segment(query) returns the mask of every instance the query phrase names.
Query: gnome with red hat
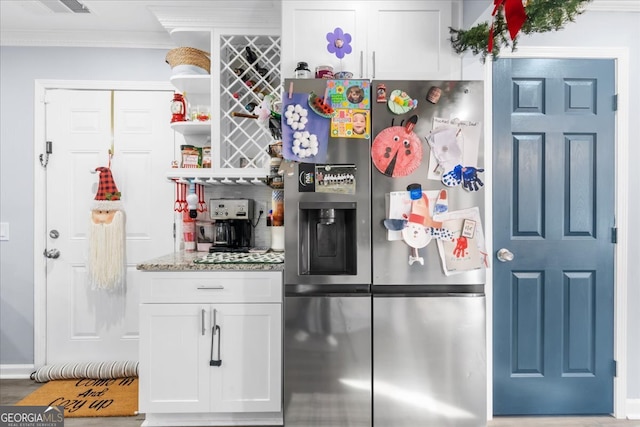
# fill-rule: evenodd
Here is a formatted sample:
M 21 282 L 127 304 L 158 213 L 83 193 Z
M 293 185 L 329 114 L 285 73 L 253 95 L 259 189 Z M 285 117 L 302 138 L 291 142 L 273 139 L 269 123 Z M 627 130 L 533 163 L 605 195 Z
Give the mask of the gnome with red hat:
M 125 281 L 125 227 L 122 201 L 120 199 L 121 194 L 117 188 L 110 169 L 106 167 L 99 167 L 95 170 L 100 173 L 98 190 L 91 208 L 91 220 L 89 234 L 89 252 L 88 265 L 89 281 L 93 289 L 100 289 L 113 290 L 123 288 Z

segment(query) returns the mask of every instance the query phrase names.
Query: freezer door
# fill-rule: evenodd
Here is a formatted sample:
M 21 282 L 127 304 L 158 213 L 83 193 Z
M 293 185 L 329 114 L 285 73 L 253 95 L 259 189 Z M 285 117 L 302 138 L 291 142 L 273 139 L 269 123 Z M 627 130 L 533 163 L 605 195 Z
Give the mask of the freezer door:
M 359 297 L 303 296 L 285 296 L 284 383 L 284 418 L 286 427 L 323 427 L 330 426 L 353 427 L 371 427 L 371 295 Z
M 373 332 L 373 415 L 375 427 L 404 427 L 427 426 L 483 427 L 487 424 L 485 318 L 485 296 L 465 296 L 427 297 L 407 297 L 373 296 Z

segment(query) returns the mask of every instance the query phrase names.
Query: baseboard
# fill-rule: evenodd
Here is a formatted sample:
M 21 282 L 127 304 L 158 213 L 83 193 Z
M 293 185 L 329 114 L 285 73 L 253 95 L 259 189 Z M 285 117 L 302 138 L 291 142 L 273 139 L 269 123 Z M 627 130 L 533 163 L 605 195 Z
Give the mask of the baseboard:
M 29 379 L 31 374 L 36 370 L 34 364 L 2 364 L 0 367 L 0 379 Z
M 633 420 L 640 420 L 640 399 L 627 399 L 626 402 L 626 414 L 628 419 Z

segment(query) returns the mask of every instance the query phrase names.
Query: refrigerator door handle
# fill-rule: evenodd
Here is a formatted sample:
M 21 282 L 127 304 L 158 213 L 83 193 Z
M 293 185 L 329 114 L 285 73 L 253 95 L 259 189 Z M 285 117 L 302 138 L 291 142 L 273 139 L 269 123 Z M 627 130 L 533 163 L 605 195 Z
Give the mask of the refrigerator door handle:
M 359 77 L 362 78 L 363 78 L 363 56 L 364 54 L 362 50 L 360 52 L 360 64 Z

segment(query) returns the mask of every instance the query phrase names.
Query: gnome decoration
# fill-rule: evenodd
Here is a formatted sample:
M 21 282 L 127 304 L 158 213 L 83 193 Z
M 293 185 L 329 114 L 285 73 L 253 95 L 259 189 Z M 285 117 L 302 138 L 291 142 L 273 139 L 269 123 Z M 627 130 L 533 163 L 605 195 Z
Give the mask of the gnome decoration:
M 93 289 L 114 290 L 123 288 L 125 283 L 125 225 L 122 201 L 120 199 L 121 194 L 116 187 L 111 171 L 108 167 L 99 167 L 95 170 L 100 173 L 98 190 L 91 208 L 91 220 L 89 234 L 89 250 L 88 265 L 89 281 Z

